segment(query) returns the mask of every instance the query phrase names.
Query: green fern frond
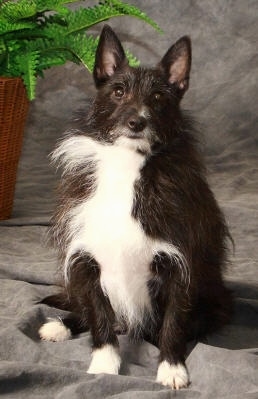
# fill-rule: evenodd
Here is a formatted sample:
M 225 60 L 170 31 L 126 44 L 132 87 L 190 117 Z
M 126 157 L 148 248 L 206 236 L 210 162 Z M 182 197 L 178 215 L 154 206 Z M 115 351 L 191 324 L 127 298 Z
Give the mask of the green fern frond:
M 40 61 L 44 56 L 44 65 L 48 57 L 52 59 L 55 66 L 56 64 L 60 65 L 60 59 L 62 59 L 64 55 L 64 51 L 67 58 L 68 55 L 66 51 L 69 51 L 69 47 L 66 42 L 65 36 L 57 36 L 54 40 L 47 38 L 38 38 L 32 41 L 26 41 L 26 52 L 33 52 L 38 51 L 40 55 Z M 56 54 L 57 57 L 56 62 L 52 54 Z M 40 68 L 41 62 L 39 62 L 39 70 Z M 71 60 L 72 56 L 67 59 Z M 75 62 L 75 60 L 73 57 L 72 61 Z
M 43 71 L 50 68 L 54 66 L 59 66 L 65 64 L 67 60 L 69 60 L 74 62 L 76 61 L 69 58 L 72 58 L 70 54 L 66 51 L 65 50 L 61 51 L 61 50 L 57 53 L 53 51 L 52 53 L 50 49 L 50 51 L 40 53 L 39 62 L 37 68 L 37 73 L 38 75 L 42 75 L 42 71 Z
M 67 24 L 62 17 L 61 19 L 59 14 L 57 17 L 56 15 L 50 15 L 45 18 L 44 23 L 44 24 L 41 29 L 41 37 L 45 37 L 49 39 L 55 40 L 61 36 L 62 36 L 66 35 L 67 25 Z
M 35 28 L 36 25 L 32 22 L 24 22 L 10 23 L 3 19 L 0 19 L 0 34 L 1 36 L 6 34 L 10 32 L 18 31 L 27 29 L 31 29 Z
M 41 13 L 47 11 L 53 10 L 58 11 L 61 9 L 63 9 L 67 10 L 67 8 L 61 6 L 72 3 L 78 2 L 78 0 L 34 0 L 36 4 L 37 10 L 37 12 Z
M 98 40 L 92 36 L 88 36 L 84 34 L 76 34 L 78 35 L 72 36 L 59 35 L 54 41 L 50 39 L 38 39 L 30 43 L 29 41 L 27 44 L 27 49 L 30 51 L 35 51 L 39 48 L 40 55 L 40 59 L 44 58 L 44 62 L 47 62 L 51 60 L 56 64 L 60 65 L 61 61 L 65 56 L 67 60 L 77 63 L 81 63 L 91 72 L 93 68 Z M 55 60 L 54 54 L 58 57 Z
M 125 52 L 130 66 L 134 67 L 138 67 L 140 65 L 140 61 L 128 50 L 125 51 Z
M 100 38 L 94 38 L 93 36 L 80 34 L 75 37 L 70 37 L 70 36 L 65 39 L 66 44 L 69 49 L 89 71 L 89 72 L 93 72 L 95 61 L 95 55 L 99 39 Z M 126 55 L 130 65 L 135 67 L 139 65 L 139 60 L 135 57 L 127 49 Z
M 132 15 L 139 18 L 152 25 L 155 29 L 160 30 L 157 24 L 145 14 L 136 7 L 127 5 L 128 4 L 115 0 L 108 0 L 93 7 L 83 8 L 72 12 L 70 11 L 65 18 L 65 21 L 67 25 L 67 34 L 74 34 L 72 33 L 83 31 L 94 25 L 111 18 L 116 17 L 128 15 Z
M 104 1 L 104 3 L 93 7 L 87 8 L 81 8 L 75 11 L 68 14 L 66 18 L 67 28 L 67 34 L 72 34 L 89 28 L 98 23 L 119 15 L 119 13 L 116 8 L 108 5 Z
M 39 56 L 38 73 L 42 70 L 55 66 L 62 65 L 68 60 L 78 64 L 81 63 L 91 72 L 93 71 L 96 50 L 98 42 L 98 38 L 94 38 L 93 36 L 82 34 L 78 34 L 75 36 L 68 36 L 62 35 L 56 36 L 55 41 L 49 39 L 39 38 L 31 42 L 27 41 L 26 46 L 26 52 L 32 52 L 39 51 Z M 126 51 L 126 55 L 131 66 L 139 66 L 139 61 L 128 51 Z
M 5 43 L 3 39 L 0 39 L 0 70 L 2 64 L 5 60 L 7 55 L 7 49 Z
M 23 41 L 25 41 L 29 39 L 31 42 L 35 40 L 37 40 L 37 38 L 43 38 L 45 37 L 44 33 L 42 29 L 39 30 L 38 26 L 34 26 L 33 28 L 25 29 L 21 29 L 13 32 L 9 32 L 5 34 L 5 41 L 8 42 L 13 40 L 17 42 L 18 43 L 23 43 Z
M 1 14 L 9 20 L 16 20 L 29 18 L 36 15 L 38 13 L 42 13 L 48 11 L 53 11 L 60 12 L 65 14 L 70 11 L 65 7 L 63 5 L 76 2 L 78 0 L 19 0 L 18 2 L 14 2 L 10 0 L 3 3 L 1 7 Z
M 78 2 L 78 0 L 35 0 L 37 7 L 37 12 L 42 14 L 49 11 L 54 11 L 60 15 L 58 16 L 64 16 L 68 15 L 70 11 L 69 8 L 65 7 L 64 5 Z
M 98 38 L 94 38 L 93 36 L 83 34 L 79 34 L 75 36 L 69 36 L 64 38 L 64 42 L 69 50 L 84 66 L 86 68 L 92 73 L 95 61 L 95 55 L 98 42 Z
M 142 20 L 146 22 L 151 25 L 154 29 L 161 33 L 163 33 L 162 29 L 160 28 L 158 24 L 137 7 L 120 1 L 118 0 L 106 0 L 105 3 L 110 4 L 116 8 L 121 14 L 122 15 L 128 15 L 133 16 Z
M 21 75 L 22 77 L 27 90 L 27 93 L 29 100 L 33 100 L 35 97 L 35 91 L 37 75 L 37 70 L 39 61 L 39 54 L 38 50 L 33 52 L 24 52 L 23 54 L 16 58 L 16 64 L 20 71 L 21 71 Z
M 97 40 L 91 36 L 87 36 L 82 34 L 78 34 L 74 36 L 57 35 L 54 40 L 47 38 L 38 38 L 32 41 L 26 41 L 26 53 L 33 53 L 38 51 L 39 55 L 39 62 L 37 67 L 38 73 L 42 70 L 49 67 L 63 64 L 67 61 L 71 61 L 79 64 L 81 61 L 87 69 L 92 70 L 94 61 L 94 57 L 97 45 Z
M 126 15 L 136 17 L 148 23 L 160 32 L 161 30 L 156 23 L 138 8 L 118 0 L 104 0 L 95 6 L 71 10 L 65 5 L 77 2 L 77 0 L 0 0 L 0 76 L 22 76 L 27 89 L 29 98 L 33 99 L 35 95 L 36 76 L 43 76 L 43 70 L 54 66 L 61 65 L 68 61 L 76 63 L 82 63 L 89 71 L 93 70 L 98 39 L 86 34 L 88 28 L 108 19 Z M 130 65 L 136 66 L 140 63 L 130 52 L 126 52 Z
M 3 17 L 10 21 L 14 21 L 29 18 L 35 15 L 37 11 L 36 5 L 34 1 L 32 0 L 20 0 L 19 2 L 15 3 L 11 1 L 8 1 L 2 4 L 1 9 L 1 13 Z

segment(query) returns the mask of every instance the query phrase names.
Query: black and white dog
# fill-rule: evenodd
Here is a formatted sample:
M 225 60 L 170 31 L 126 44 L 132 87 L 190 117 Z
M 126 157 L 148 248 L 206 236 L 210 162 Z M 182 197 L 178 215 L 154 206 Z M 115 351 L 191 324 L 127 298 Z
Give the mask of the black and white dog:
M 191 43 L 189 37 L 182 37 L 168 51 L 155 68 L 131 68 L 128 64 L 122 45 L 110 27 L 104 26 L 97 49 L 94 73 L 97 95 L 87 115 L 80 120 L 80 128 L 70 131 L 53 152 L 53 160 L 63 171 L 60 187 L 60 199 L 51 229 L 52 237 L 61 257 L 63 276 L 63 289 L 61 294 L 48 298 L 42 302 L 73 311 L 74 317 L 63 320 L 50 321 L 43 325 L 39 331 L 41 338 L 47 340 L 64 340 L 74 333 L 90 329 L 93 342 L 92 359 L 87 373 L 118 373 L 121 361 L 118 345 L 117 330 L 128 333 L 130 337 L 146 339 L 160 347 L 160 357 L 156 381 L 176 389 L 189 385 L 189 376 L 185 364 L 186 344 L 188 340 L 210 332 L 228 322 L 231 306 L 231 295 L 222 282 L 222 272 L 226 263 L 228 232 L 223 216 L 206 181 L 204 167 L 198 151 L 191 119 L 180 110 L 180 101 L 188 87 L 191 62 Z

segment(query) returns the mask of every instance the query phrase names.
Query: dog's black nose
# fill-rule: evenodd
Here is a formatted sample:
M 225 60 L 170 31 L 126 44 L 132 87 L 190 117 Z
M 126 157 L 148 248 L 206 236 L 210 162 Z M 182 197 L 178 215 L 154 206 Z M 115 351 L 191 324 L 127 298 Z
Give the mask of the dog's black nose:
M 141 116 L 133 116 L 129 118 L 128 123 L 128 127 L 129 127 L 131 131 L 136 132 L 134 133 L 140 132 L 146 127 L 147 123 L 145 118 Z

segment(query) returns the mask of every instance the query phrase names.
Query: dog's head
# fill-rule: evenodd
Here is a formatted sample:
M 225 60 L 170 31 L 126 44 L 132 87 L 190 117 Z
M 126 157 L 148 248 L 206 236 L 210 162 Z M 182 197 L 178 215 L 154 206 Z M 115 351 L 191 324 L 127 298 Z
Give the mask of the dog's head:
M 98 92 L 90 114 L 91 125 L 99 134 L 99 139 L 112 143 L 135 147 L 144 150 L 152 147 L 154 143 L 168 143 L 178 129 L 178 120 L 180 116 L 179 103 L 188 87 L 191 62 L 191 43 L 189 38 L 185 36 L 178 40 L 167 52 L 155 68 L 133 68 L 129 66 L 122 46 L 118 38 L 109 26 L 105 26 L 102 31 L 97 50 L 93 75 Z

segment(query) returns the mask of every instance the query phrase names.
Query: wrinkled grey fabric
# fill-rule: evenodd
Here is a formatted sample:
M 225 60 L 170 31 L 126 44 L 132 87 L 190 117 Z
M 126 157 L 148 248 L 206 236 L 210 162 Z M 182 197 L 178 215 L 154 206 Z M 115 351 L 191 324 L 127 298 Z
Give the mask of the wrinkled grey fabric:
M 46 229 L 55 201 L 55 189 L 57 178 L 47 156 L 53 149 L 56 141 L 67 127 L 74 111 L 83 107 L 95 92 L 90 74 L 81 67 L 70 64 L 47 71 L 44 80 L 38 80 L 37 98 L 31 105 L 24 138 L 22 158 L 20 162 L 13 215 L 11 219 L 0 223 L 0 394 L 4 398 L 48 399 L 149 398 L 166 399 L 176 396 L 181 398 L 230 399 L 258 398 L 258 219 L 258 135 L 257 131 L 258 53 L 258 1 L 170 0 L 136 0 L 130 2 L 138 5 L 160 24 L 165 34 L 160 35 L 141 21 L 127 18 L 113 20 L 109 23 L 116 31 L 127 48 L 134 52 L 143 64 L 152 65 L 157 63 L 172 43 L 185 34 L 191 35 L 193 45 L 193 62 L 190 89 L 182 103 L 184 107 L 193 111 L 198 118 L 202 132 L 203 150 L 208 169 L 210 183 L 225 214 L 235 243 L 235 249 L 225 278 L 235 294 L 235 310 L 232 323 L 220 332 L 209 336 L 205 341 L 189 344 L 187 363 L 191 379 L 189 388 L 176 392 L 155 383 L 159 350 L 146 342 L 132 345 L 124 335 L 119 337 L 123 360 L 120 376 L 102 375 L 88 375 L 86 371 L 90 361 L 91 343 L 88 332 L 63 343 L 40 342 L 37 331 L 46 317 L 64 314 L 36 303 L 43 297 L 55 292 L 57 279 L 55 252 L 46 246 Z

